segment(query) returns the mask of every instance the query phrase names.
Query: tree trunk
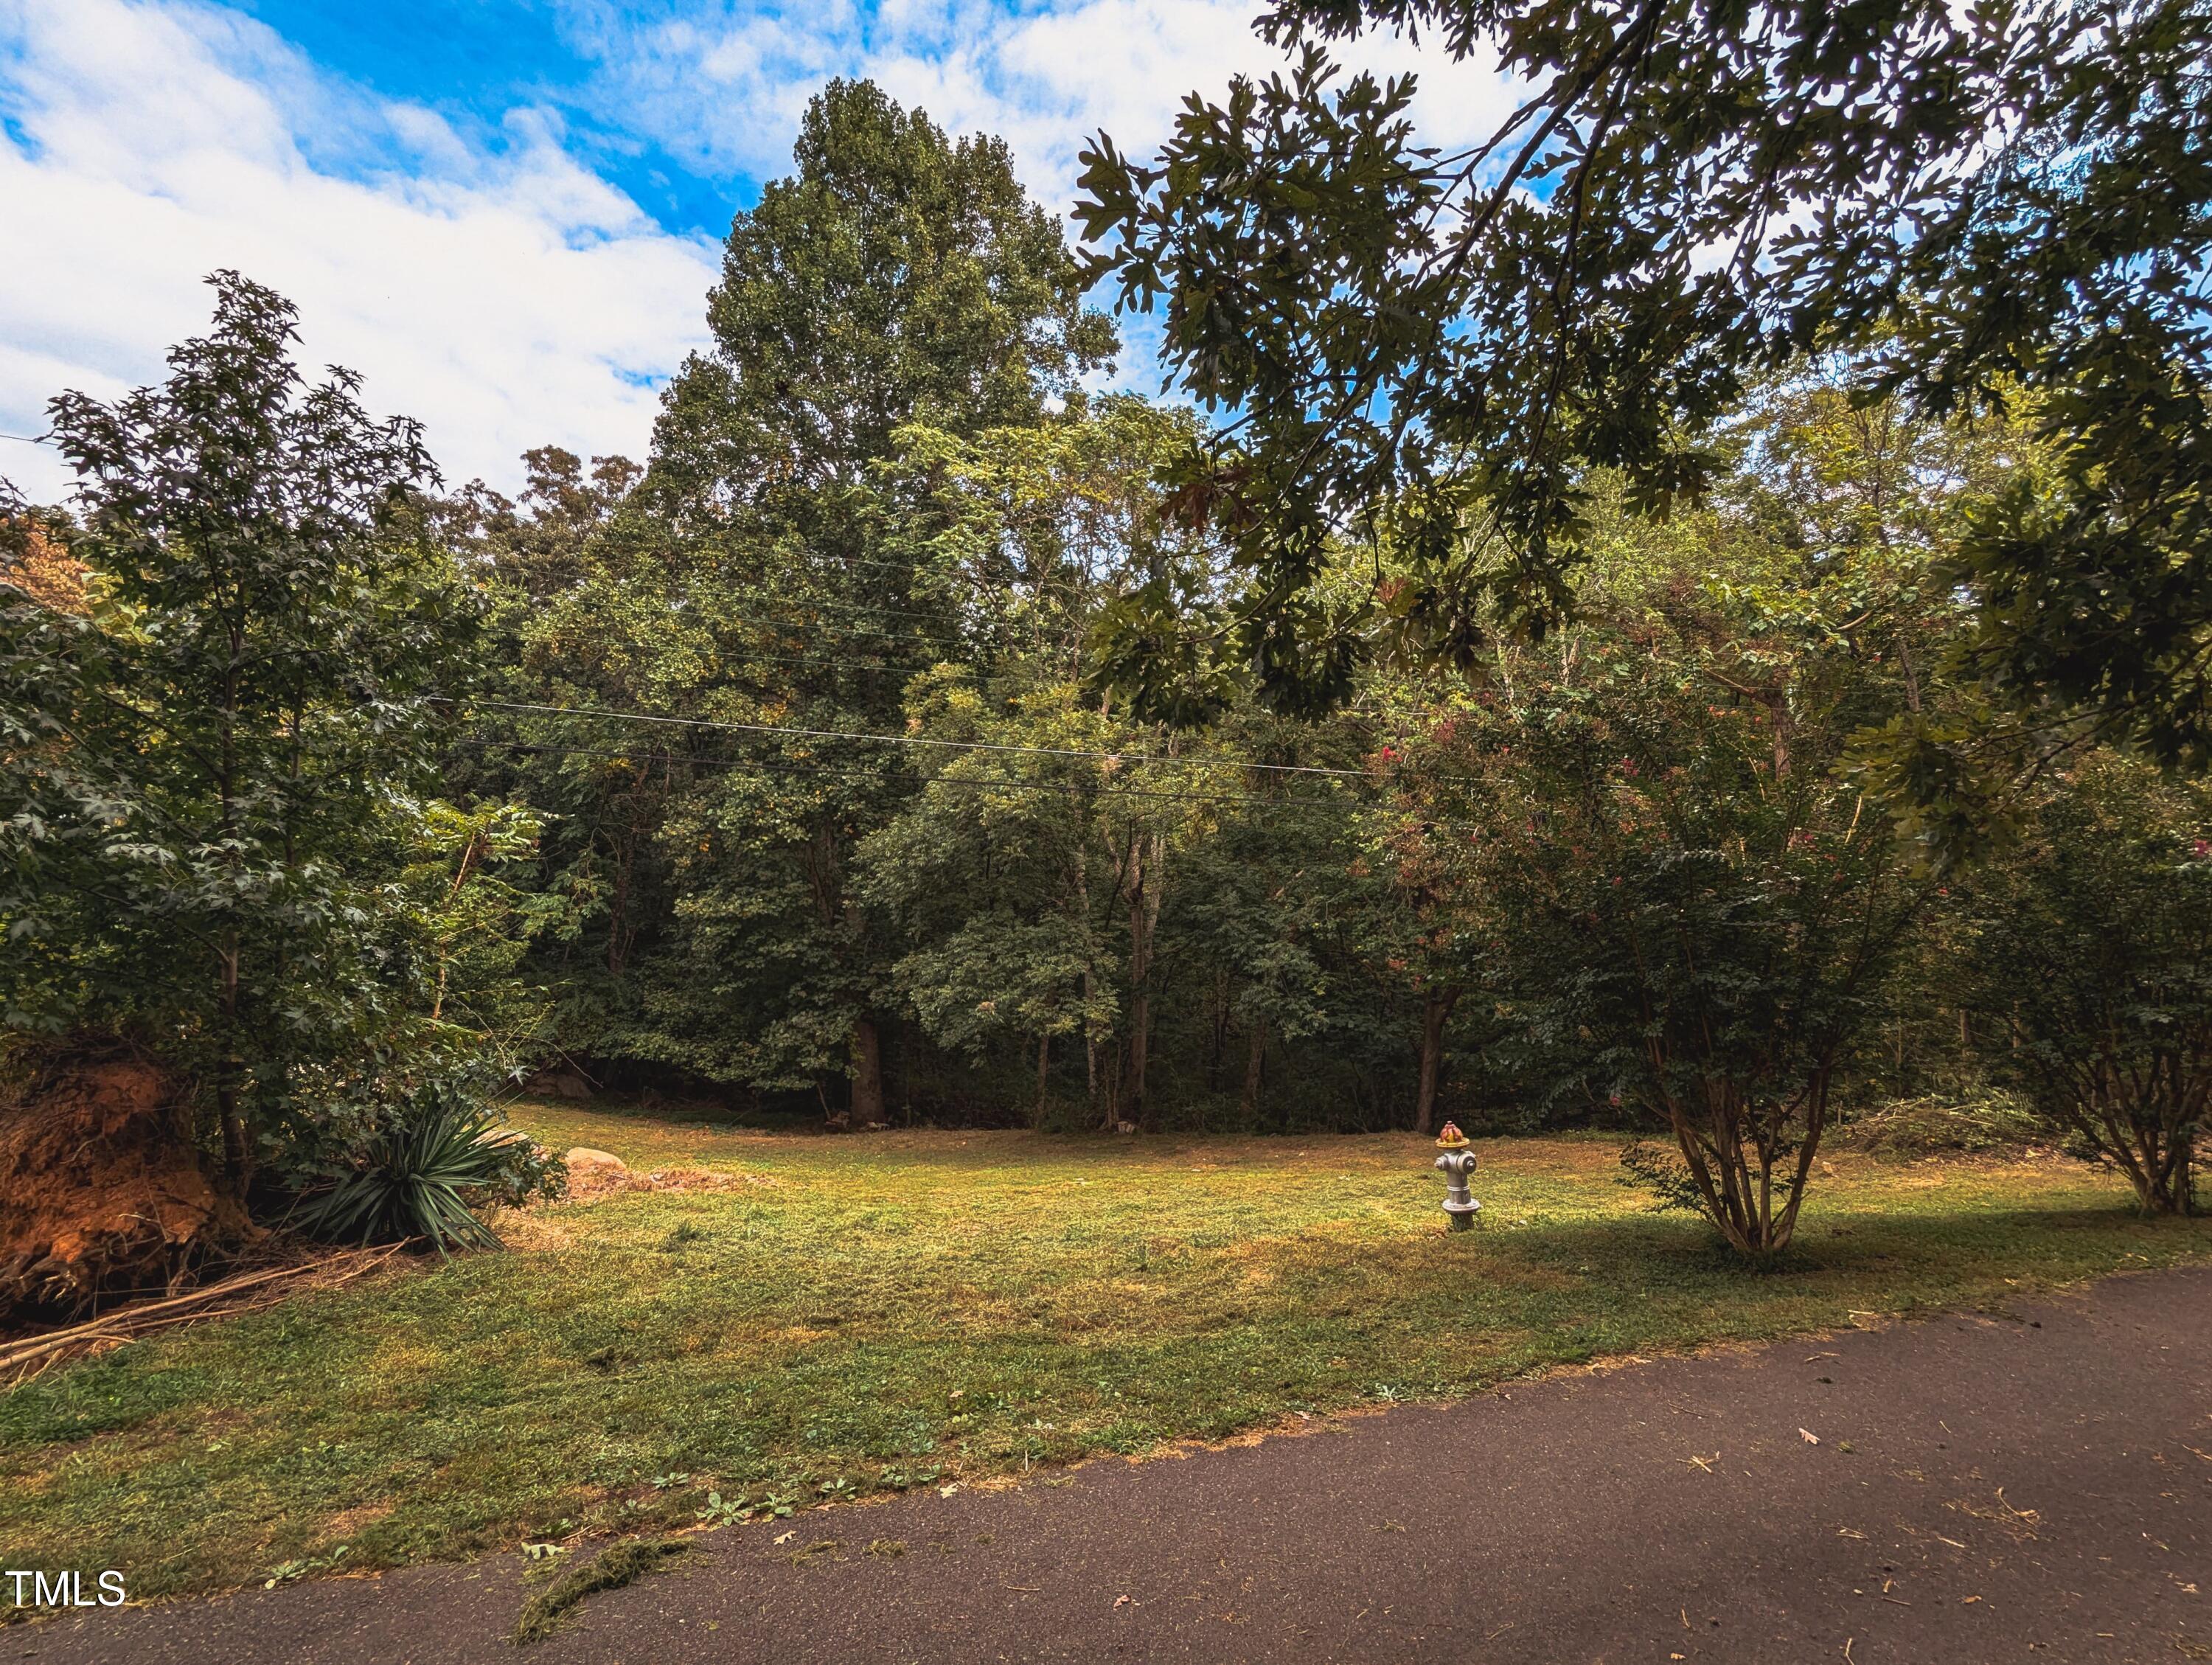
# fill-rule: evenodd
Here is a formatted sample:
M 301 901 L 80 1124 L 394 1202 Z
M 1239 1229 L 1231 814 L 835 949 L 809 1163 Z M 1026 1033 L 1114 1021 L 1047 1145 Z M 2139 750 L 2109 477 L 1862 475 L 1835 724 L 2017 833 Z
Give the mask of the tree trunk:
M 223 1153 L 223 1175 L 226 1190 L 233 1201 L 243 1201 L 252 1176 L 252 1153 L 240 1105 L 239 1083 L 243 1064 L 236 1048 L 240 995 L 240 953 L 236 931 L 226 931 L 220 958 L 222 1015 L 227 1045 L 220 1066 L 216 1093 Z
M 1750 1259 L 1761 1260 L 1786 1248 L 1790 1241 L 1826 1124 L 1830 1066 L 1824 1063 L 1808 1085 L 1801 1101 L 1803 1121 L 1793 1162 L 1785 1158 L 1781 1203 L 1778 1208 L 1774 1191 L 1780 1128 L 1760 1130 L 1746 1124 L 1747 1106 L 1731 1085 L 1707 1085 L 1700 1109 L 1693 1110 L 1670 1098 L 1667 1107 L 1672 1129 L 1705 1212 L 1730 1247 Z
M 1228 975 L 1224 972 L 1217 976 L 1212 994 L 1206 1072 L 1206 1085 L 1209 1092 L 1219 1091 L 1221 1068 L 1225 1054 L 1226 1037 L 1232 1017 Z
M 609 975 L 619 978 L 624 974 L 628 952 L 636 933 L 629 921 L 634 876 L 648 812 L 644 799 L 646 775 L 641 772 L 631 794 L 630 813 L 626 832 L 619 841 L 614 841 L 616 879 L 610 903 L 607 953 Z
M 1424 1137 L 1436 1130 L 1436 1107 L 1440 1081 L 1447 1022 L 1461 994 L 1458 990 L 1430 989 L 1425 1005 L 1419 1065 L 1419 1080 L 1414 1131 Z
M 1032 1125 L 1041 1128 L 1044 1123 L 1048 1105 L 1048 1078 L 1050 1054 L 1050 1034 L 1041 1034 L 1039 1040 L 1036 1077 L 1036 1095 Z
M 1149 1034 L 1149 994 L 1140 987 L 1133 995 L 1131 1005 L 1131 1030 L 1124 1084 L 1126 1119 L 1147 1132 L 1153 1131 L 1152 1108 L 1146 1087 Z
M 855 1020 L 851 1036 L 851 1105 L 854 1124 L 858 1127 L 883 1126 L 885 1122 L 880 1035 L 873 1018 L 864 1015 Z
M 1256 1123 L 1261 1091 L 1263 1080 L 1267 1032 L 1267 1026 L 1263 1019 L 1255 1019 L 1249 1030 L 1248 1054 L 1240 1109 L 1248 1123 Z
M 623 975 L 626 960 L 627 942 L 624 934 L 632 862 L 627 848 L 617 857 L 615 883 L 610 900 L 606 964 L 610 976 L 620 978 Z
M 2140 1212 L 2148 1215 L 2192 1215 L 2196 1213 L 2193 1166 L 2193 1127 L 2190 1125 L 2175 1126 L 2171 1115 L 2148 1128 L 2131 1125 L 2131 1117 L 2110 1109 L 2103 1118 L 2103 1135 L 2097 1142 L 2111 1145 L 2124 1159 L 2119 1163 L 2135 1187 Z
M 1109 1100 L 1102 1098 L 1100 1075 L 1100 1036 L 1092 1016 L 1096 1009 L 1097 976 L 1091 935 L 1091 906 L 1087 874 L 1087 858 L 1080 843 L 1074 851 L 1073 871 L 1073 889 L 1085 947 L 1082 972 L 1085 1009 L 1083 1024 L 1088 1108 L 1092 1116 L 1100 1118 L 1104 1130 L 1111 1131 L 1116 1109 Z
M 1149 1048 L 1151 973 L 1153 939 L 1159 912 L 1164 851 L 1164 835 L 1139 835 L 1132 845 L 1126 890 L 1130 949 L 1131 1000 L 1127 1065 L 1123 1084 L 1125 1118 L 1149 1133 L 1156 1129 L 1156 1112 L 1148 1092 L 1146 1079 Z
M 252 1152 L 240 1108 L 239 1086 L 244 1063 L 239 1040 L 241 1000 L 241 952 L 238 930 L 234 925 L 225 927 L 219 952 L 219 1002 L 222 1034 L 222 1051 L 216 1093 L 224 1161 L 224 1182 L 232 1200 L 243 1203 L 251 1178 Z M 236 839 L 238 787 L 236 744 L 234 721 L 239 702 L 240 671 L 245 652 L 242 626 L 234 621 L 229 630 L 229 655 L 221 708 L 220 758 L 217 779 L 220 826 L 228 867 L 234 875 L 241 864 Z
M 1091 1113 L 1097 1115 L 1102 1103 L 1099 1077 L 1099 1054 L 1098 1037 L 1087 1024 L 1085 1034 L 1087 1097 Z M 1109 1108 L 1105 1113 L 1110 1120 L 1111 1111 Z M 1086 985 L 1090 978 L 1086 970 Z

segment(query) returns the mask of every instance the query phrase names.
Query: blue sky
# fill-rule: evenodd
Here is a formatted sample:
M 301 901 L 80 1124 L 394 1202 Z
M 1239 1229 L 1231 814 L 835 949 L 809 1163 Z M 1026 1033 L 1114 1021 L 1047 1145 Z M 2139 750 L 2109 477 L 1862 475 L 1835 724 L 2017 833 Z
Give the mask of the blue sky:
M 610 81 L 597 33 L 576 9 L 537 0 L 393 0 L 388 4 L 331 3 L 329 0 L 246 0 L 238 9 L 272 29 L 322 68 L 384 98 L 415 102 L 438 112 L 479 143 L 495 144 L 507 112 L 532 106 L 560 113 L 568 145 L 669 232 L 720 236 L 734 208 L 751 201 L 759 183 L 750 168 L 727 167 L 696 143 L 665 144 L 605 94 Z
M 1249 33 L 1257 0 L 0 0 L 0 187 L 15 250 L 0 266 L 0 433 L 37 434 L 46 399 L 70 386 L 106 397 L 160 376 L 163 349 L 206 320 L 205 273 L 236 266 L 299 304 L 307 355 L 359 371 L 373 408 L 420 416 L 448 479 L 514 484 L 520 451 L 550 441 L 587 454 L 644 450 L 660 385 L 702 338 L 702 304 L 730 216 L 781 171 L 805 102 L 831 75 L 869 75 L 953 131 L 1002 134 L 1031 193 L 1062 215 L 1073 200 L 1079 146 L 1102 125 L 1126 149 L 1148 150 L 1167 131 L 1181 97 L 1280 61 Z M 1509 98 L 1496 74 L 1385 38 L 1362 43 L 1355 60 L 1382 70 L 1419 70 L 1425 133 L 1448 143 L 1488 131 Z M 0 441 L 0 470 L 36 498 L 58 499 L 67 483 L 48 451 Z M 1158 381 L 1142 325 L 1128 327 L 1118 383 L 1152 392 Z

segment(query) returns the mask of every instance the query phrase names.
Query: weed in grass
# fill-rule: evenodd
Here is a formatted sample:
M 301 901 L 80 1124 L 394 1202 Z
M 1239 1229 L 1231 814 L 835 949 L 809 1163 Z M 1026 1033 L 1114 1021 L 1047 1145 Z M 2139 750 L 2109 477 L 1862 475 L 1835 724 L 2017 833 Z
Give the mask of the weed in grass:
M 265 1589 L 270 1589 L 319 1571 L 335 1570 L 344 1559 L 349 1552 L 349 1546 L 341 1544 L 329 1555 L 304 1559 L 285 1561 L 270 1569 L 262 1586 Z
M 910 1469 L 895 1466 L 884 1468 L 880 1473 L 878 1483 L 883 1489 L 896 1491 L 936 1483 L 945 1472 L 939 1465 Z
M 593 1594 L 625 1586 L 649 1573 L 665 1569 L 671 1560 L 690 1552 L 691 1546 L 682 1539 L 630 1540 L 612 1545 L 585 1565 L 576 1568 L 531 1599 L 520 1614 L 509 1638 L 516 1646 L 528 1645 L 548 1635 L 562 1617 Z
M 574 1547 L 548 1542 L 526 1542 L 521 1546 L 526 1560 L 524 1577 L 526 1583 L 534 1586 L 544 1584 L 559 1577 L 562 1570 L 562 1558 L 573 1553 Z
M 726 1499 L 719 1491 L 709 1491 L 704 1507 L 696 1512 L 695 1518 L 700 1522 L 714 1527 L 728 1527 L 748 1518 L 751 1507 L 746 1497 L 737 1495 Z

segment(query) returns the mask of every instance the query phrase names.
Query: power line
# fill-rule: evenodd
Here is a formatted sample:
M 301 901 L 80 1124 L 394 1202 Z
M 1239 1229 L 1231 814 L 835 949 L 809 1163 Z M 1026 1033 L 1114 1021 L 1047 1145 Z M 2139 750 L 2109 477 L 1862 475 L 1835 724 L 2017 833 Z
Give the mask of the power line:
M 985 616 L 958 619 L 933 631 L 894 629 L 863 623 L 837 627 L 854 634 L 894 641 L 912 641 L 939 645 L 958 645 L 958 633 L 963 629 L 1004 629 L 1011 620 Z M 941 614 L 923 610 L 793 597 L 770 597 L 766 599 L 785 603 L 795 610 L 858 614 L 872 612 L 926 619 L 941 618 Z M 823 626 L 824 620 L 791 617 L 766 617 L 744 612 L 715 611 L 711 616 L 720 621 L 769 630 L 787 630 Z
M 786 655 L 764 653 L 747 648 L 737 661 L 741 666 L 758 663 L 768 663 L 826 667 L 832 670 L 914 676 L 927 667 L 920 654 L 897 660 L 883 658 L 881 650 L 874 650 L 865 655 Z M 549 708 L 568 713 L 575 708 L 563 707 Z M 945 662 L 944 656 L 939 655 L 934 662 Z M 946 644 L 957 647 L 961 644 Z
M 766 631 L 789 633 L 814 629 L 831 629 L 883 642 L 912 642 L 941 649 L 963 649 L 970 645 L 959 635 L 963 629 L 979 635 L 1027 631 L 1032 635 L 1036 633 L 1036 623 L 1006 617 L 980 617 L 960 622 L 939 633 L 900 630 L 865 624 L 851 624 L 817 619 L 767 618 L 748 614 L 720 613 L 714 616 L 720 621 Z M 804 601 L 794 605 L 817 608 L 825 604 Z M 874 653 L 887 651 L 878 647 L 865 650 Z
M 944 617 L 945 609 L 907 608 L 884 603 L 793 599 L 793 605 L 856 612 L 873 612 L 930 620 Z M 898 563 L 854 559 L 854 564 L 878 566 L 907 572 L 916 578 L 945 577 L 975 585 L 997 581 L 983 576 L 973 576 L 957 571 L 945 574 L 930 568 L 908 568 Z M 830 577 L 841 575 L 794 565 L 772 569 L 775 576 Z M 1025 581 L 1040 586 L 1048 581 L 1031 579 Z
M 900 651 L 876 646 L 856 650 L 857 654 L 796 656 L 757 653 L 748 647 L 744 650 L 744 658 L 793 664 L 842 665 L 860 663 L 861 657 L 877 661 L 862 668 L 892 669 L 900 668 L 886 659 L 884 655 Z M 736 621 L 763 630 L 780 630 L 786 634 L 805 634 L 805 626 L 794 623 L 773 625 L 750 620 Z M 892 641 L 912 641 L 933 649 L 958 648 L 964 643 L 934 641 L 923 637 L 892 637 Z
M 893 629 L 881 627 L 848 623 L 831 625 L 821 619 L 807 620 L 790 618 L 773 619 L 738 613 L 722 613 L 715 616 L 722 621 L 761 629 L 788 632 L 810 629 L 834 628 L 854 635 L 894 641 L 916 641 L 936 647 L 958 644 L 946 635 Z M 811 606 L 812 603 L 799 603 L 800 606 Z
M 878 656 L 865 658 L 852 656 L 800 656 L 772 654 L 748 649 L 743 656 L 743 664 L 771 663 L 822 666 L 857 671 L 913 673 L 908 666 L 887 661 Z
M 1094 800 L 1103 795 L 1255 806 L 1272 809 L 1324 805 L 1334 800 L 1324 798 L 1273 799 L 1248 794 L 1205 793 L 1117 787 L 1107 788 L 1073 783 L 975 779 L 963 776 L 899 775 L 887 777 L 908 784 L 957 786 L 974 789 L 1042 792 Z M 888 778 L 876 773 L 787 760 L 686 757 L 648 753 L 646 761 L 770 773 L 825 775 L 842 778 L 878 781 Z M 639 754 L 601 749 L 556 745 L 469 736 L 455 743 L 459 745 L 547 755 L 587 757 L 635 763 Z
M 955 569 L 949 571 L 919 562 L 896 562 L 862 556 L 837 555 L 822 556 L 817 566 L 805 568 L 811 571 L 830 567 L 865 566 L 905 573 L 916 577 L 960 578 L 976 584 L 1000 581 L 983 574 L 970 575 Z M 1071 570 L 1081 575 L 1025 574 L 1017 575 L 1012 581 L 1041 589 L 1072 587 L 1085 590 L 1097 587 L 1103 580 L 1085 568 L 1078 566 Z
M 1191 757 L 946 739 L 928 736 L 872 734 L 862 732 L 808 728 L 781 725 L 671 716 L 590 707 L 562 707 L 540 703 L 479 699 L 469 702 L 484 708 L 552 716 L 586 716 L 656 725 L 807 738 L 845 740 L 981 752 L 1099 760 L 1124 763 L 1155 763 L 1185 767 L 1237 768 L 1269 773 L 1364 780 L 1371 778 L 1366 771 L 1323 766 L 1267 763 L 1246 759 Z

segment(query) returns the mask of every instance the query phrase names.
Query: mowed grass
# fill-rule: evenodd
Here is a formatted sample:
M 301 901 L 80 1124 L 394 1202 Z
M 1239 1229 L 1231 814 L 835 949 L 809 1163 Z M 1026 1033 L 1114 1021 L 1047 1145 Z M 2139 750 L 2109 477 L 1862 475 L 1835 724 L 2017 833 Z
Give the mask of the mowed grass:
M 709 1489 L 805 1507 L 914 1485 L 986 1481 L 1100 1453 L 1142 1454 L 1174 1440 L 1218 1438 L 1306 1413 L 1462 1394 L 1552 1365 L 1845 1325 L 1873 1314 L 2004 1304 L 2092 1275 L 2207 1259 L 2212 1236 L 2201 1224 L 2136 1220 L 2116 1183 L 2064 1162 L 1895 1164 L 1838 1155 L 1822 1176 L 1788 1264 L 1754 1274 L 1722 1258 L 1703 1225 L 1617 1183 L 1618 1142 L 1601 1138 L 1510 1139 L 1480 1147 L 1484 1229 L 1448 1236 L 1430 1147 L 1408 1137 L 1231 1140 L 1063 1140 L 1006 1133 L 775 1138 L 625 1114 L 526 1105 L 515 1120 L 557 1147 L 596 1145 L 645 1170 L 692 1163 L 743 1179 L 731 1190 L 629 1194 L 507 1218 L 512 1252 L 422 1263 L 256 1314 L 182 1328 L 40 1378 L 0 1398 L 0 1554 L 9 1567 L 122 1569 L 136 1597 L 445 1557 L 582 1533 L 690 1523 Z

